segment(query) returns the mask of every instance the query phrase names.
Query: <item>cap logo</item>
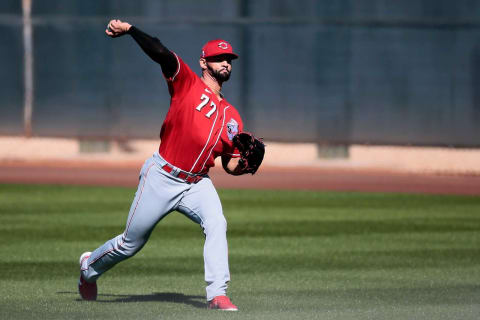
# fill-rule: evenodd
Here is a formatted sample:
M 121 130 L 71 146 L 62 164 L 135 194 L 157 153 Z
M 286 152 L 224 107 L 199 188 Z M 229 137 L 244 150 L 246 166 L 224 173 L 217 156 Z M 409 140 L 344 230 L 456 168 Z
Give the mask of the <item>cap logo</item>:
M 202 50 L 202 57 L 205 57 L 205 52 L 206 51 Z
M 218 47 L 225 50 L 228 48 L 228 44 L 225 42 L 220 42 L 219 44 L 218 42 Z

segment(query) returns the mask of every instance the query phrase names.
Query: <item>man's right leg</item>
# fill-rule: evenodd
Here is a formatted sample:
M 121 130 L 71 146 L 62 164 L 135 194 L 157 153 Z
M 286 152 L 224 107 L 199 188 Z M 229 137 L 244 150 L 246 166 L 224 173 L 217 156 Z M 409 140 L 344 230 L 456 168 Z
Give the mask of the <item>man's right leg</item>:
M 94 282 L 98 277 L 118 263 L 134 255 L 144 246 L 157 223 L 171 211 L 173 206 L 178 202 L 183 192 L 183 185 L 179 184 L 163 174 L 154 162 L 150 157 L 145 163 L 141 171 L 139 185 L 133 202 L 131 206 L 124 233 L 123 233 L 108 241 L 91 253 L 90 257 L 84 260 L 81 266 L 82 277 L 88 282 Z

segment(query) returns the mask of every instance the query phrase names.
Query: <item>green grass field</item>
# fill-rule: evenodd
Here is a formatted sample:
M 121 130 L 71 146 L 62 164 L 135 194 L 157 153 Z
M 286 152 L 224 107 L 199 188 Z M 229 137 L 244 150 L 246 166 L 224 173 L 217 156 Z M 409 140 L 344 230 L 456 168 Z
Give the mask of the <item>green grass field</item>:
M 159 224 L 144 249 L 133 258 L 118 265 L 99 280 L 99 299 L 95 302 L 81 301 L 77 292 L 78 258 L 83 251 L 94 249 L 108 239 L 122 232 L 135 189 L 128 188 L 56 186 L 0 185 L 0 234 L 1 240 L 0 271 L 0 319 L 373 319 L 479 319 L 480 312 L 480 197 L 389 194 L 227 190 L 219 190 L 229 225 L 228 237 L 232 280 L 228 293 L 241 310 L 236 313 L 205 310 L 202 249 L 203 237 L 200 227 L 175 211 Z

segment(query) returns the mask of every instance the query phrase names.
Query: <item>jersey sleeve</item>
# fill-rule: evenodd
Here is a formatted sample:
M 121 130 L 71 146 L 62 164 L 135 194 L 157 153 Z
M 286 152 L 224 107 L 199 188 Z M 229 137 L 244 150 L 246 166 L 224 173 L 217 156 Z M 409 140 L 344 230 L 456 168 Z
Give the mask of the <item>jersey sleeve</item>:
M 197 76 L 183 60 L 175 53 L 174 54 L 178 62 L 177 65 L 177 69 L 174 74 L 170 77 L 166 79 L 171 97 L 174 98 L 186 94 L 191 86 L 194 82 Z

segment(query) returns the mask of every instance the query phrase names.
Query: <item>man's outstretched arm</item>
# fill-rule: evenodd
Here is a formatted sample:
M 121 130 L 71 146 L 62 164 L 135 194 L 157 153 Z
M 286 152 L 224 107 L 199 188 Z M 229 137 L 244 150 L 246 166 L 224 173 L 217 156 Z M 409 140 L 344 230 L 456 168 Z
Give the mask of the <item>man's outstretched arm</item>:
M 178 63 L 177 59 L 173 53 L 161 43 L 159 39 L 155 37 L 152 37 L 137 28 L 126 22 L 123 22 L 119 20 L 111 20 L 108 25 L 106 31 L 107 35 L 113 38 L 121 36 L 128 33 L 151 59 L 160 64 L 162 71 L 166 78 L 172 77 L 175 73 L 178 67 Z

